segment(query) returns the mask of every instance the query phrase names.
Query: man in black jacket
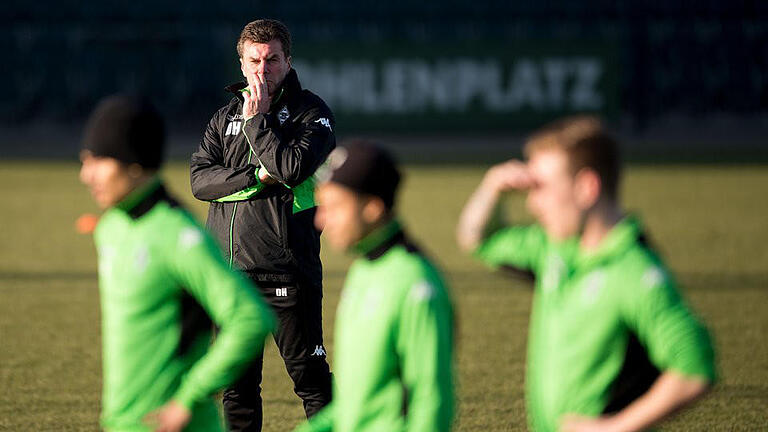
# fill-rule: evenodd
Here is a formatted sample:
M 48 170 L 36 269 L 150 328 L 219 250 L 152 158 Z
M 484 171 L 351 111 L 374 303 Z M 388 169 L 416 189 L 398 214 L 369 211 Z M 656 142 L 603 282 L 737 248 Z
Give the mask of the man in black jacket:
M 335 146 L 334 119 L 330 110 L 319 97 L 301 87 L 296 72 L 291 68 L 290 35 L 284 24 L 274 20 L 258 20 L 245 25 L 237 44 L 242 72 L 247 81 L 226 87 L 236 96 L 210 120 L 199 148 L 191 157 L 191 187 L 195 198 L 210 202 L 207 226 L 219 240 L 231 265 L 242 271 L 257 283 L 278 317 L 279 324 L 275 339 L 286 368 L 294 383 L 294 391 L 302 399 L 307 417 L 311 416 L 330 401 L 331 378 L 322 339 L 321 311 L 322 285 L 319 233 L 314 226 L 314 173 Z M 240 381 L 223 393 L 224 411 L 231 431 L 260 430 L 262 421 L 261 392 L 260 388 L 263 357 L 259 356 Z

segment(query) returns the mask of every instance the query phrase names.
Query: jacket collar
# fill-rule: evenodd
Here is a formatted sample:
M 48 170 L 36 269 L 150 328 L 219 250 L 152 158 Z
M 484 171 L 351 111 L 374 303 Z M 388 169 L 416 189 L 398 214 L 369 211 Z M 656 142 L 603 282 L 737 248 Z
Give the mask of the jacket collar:
M 292 104 L 292 103 L 299 95 L 302 89 L 301 84 L 296 73 L 295 69 L 291 68 L 280 87 L 276 92 L 278 95 L 277 99 L 272 102 L 271 108 L 275 107 L 280 103 Z M 243 101 L 242 90 L 246 88 L 248 85 L 246 81 L 241 81 L 229 85 L 225 87 L 225 91 L 232 93 L 241 101 Z
M 405 243 L 405 236 L 399 222 L 393 219 L 386 224 L 376 229 L 355 244 L 353 251 L 363 255 L 369 260 L 375 260 L 379 258 L 389 251 L 393 246 Z
M 120 202 L 114 206 L 116 209 L 124 211 L 133 219 L 137 219 L 143 216 L 153 208 L 159 201 L 168 201 L 173 203 L 173 201 L 169 196 L 159 177 L 155 177 L 130 193 Z
M 579 268 L 583 268 L 595 266 L 610 260 L 622 254 L 639 243 L 644 244 L 646 243 L 643 227 L 638 217 L 631 215 L 627 215 L 612 228 L 596 250 L 590 251 L 579 251 L 574 264 Z

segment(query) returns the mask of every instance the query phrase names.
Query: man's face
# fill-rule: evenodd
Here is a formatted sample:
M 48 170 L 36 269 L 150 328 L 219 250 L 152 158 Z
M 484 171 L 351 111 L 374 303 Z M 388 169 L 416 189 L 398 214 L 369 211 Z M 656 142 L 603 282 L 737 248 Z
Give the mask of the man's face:
M 556 239 L 562 240 L 579 233 L 584 215 L 584 210 L 577 201 L 575 180 L 569 169 L 567 156 L 565 152 L 557 149 L 544 149 L 533 152 L 529 158 L 528 167 L 534 184 L 528 193 L 527 202 L 528 209 L 537 219 L 548 234 Z
M 258 75 L 266 81 L 269 95 L 272 96 L 279 87 L 290 70 L 291 66 L 291 61 L 290 57 L 286 58 L 280 41 L 275 39 L 267 43 L 258 43 L 247 41 L 244 43 L 240 60 L 242 73 L 250 86 L 258 87 L 259 83 L 256 77 Z
M 88 186 L 92 196 L 101 209 L 106 209 L 118 203 L 135 188 L 136 178 L 130 175 L 128 167 L 113 158 L 107 157 L 98 157 L 93 155 L 87 151 L 82 151 L 81 156 L 82 166 L 80 172 L 80 178 L 81 182 Z
M 347 251 L 365 236 L 368 225 L 363 217 L 364 198 L 347 188 L 332 182 L 326 182 L 317 187 L 315 196 L 318 204 L 315 222 L 316 228 L 321 229 L 333 248 L 340 251 Z

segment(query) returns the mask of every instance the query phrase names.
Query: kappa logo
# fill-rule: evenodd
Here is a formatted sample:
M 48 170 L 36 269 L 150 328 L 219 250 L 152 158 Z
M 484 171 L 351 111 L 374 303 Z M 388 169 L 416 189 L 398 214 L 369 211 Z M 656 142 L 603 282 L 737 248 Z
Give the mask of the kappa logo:
M 315 123 L 319 123 L 327 128 L 332 131 L 331 124 L 330 126 L 330 121 L 326 118 L 325 117 L 315 120 Z
M 283 106 L 283 108 L 279 111 L 277 116 L 280 124 L 281 126 L 290 116 L 290 114 L 287 108 L 287 106 Z
M 642 281 L 646 289 L 652 289 L 663 284 L 666 280 L 666 276 L 663 270 L 659 267 L 653 266 L 646 270 L 642 277 Z
M 415 301 L 427 301 L 435 296 L 435 291 L 433 287 L 428 281 L 422 281 L 412 286 L 409 296 Z
M 239 134 L 241 130 L 242 122 L 240 121 L 233 121 L 229 123 L 228 124 L 228 125 L 224 135 L 226 136 L 233 135 L 237 135 Z
M 326 352 L 323 346 L 321 345 L 316 345 L 314 351 L 311 355 L 314 356 L 326 356 Z
M 243 114 L 238 113 L 238 114 L 231 115 L 227 115 L 226 117 L 228 121 L 230 121 L 243 120 L 244 118 Z

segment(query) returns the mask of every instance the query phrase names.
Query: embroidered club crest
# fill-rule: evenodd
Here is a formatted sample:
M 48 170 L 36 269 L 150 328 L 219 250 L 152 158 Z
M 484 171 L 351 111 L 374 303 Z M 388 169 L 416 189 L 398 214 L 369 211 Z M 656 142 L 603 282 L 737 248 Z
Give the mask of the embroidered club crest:
M 287 111 L 287 106 L 283 106 L 281 110 L 279 111 L 277 116 L 279 121 L 281 125 L 289 118 L 290 114 L 288 110 Z

